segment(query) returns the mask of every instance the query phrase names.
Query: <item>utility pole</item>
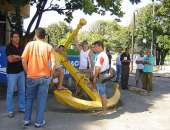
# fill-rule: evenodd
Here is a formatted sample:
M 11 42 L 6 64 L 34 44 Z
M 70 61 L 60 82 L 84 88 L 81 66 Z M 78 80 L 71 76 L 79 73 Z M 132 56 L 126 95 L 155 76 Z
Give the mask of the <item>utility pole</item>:
M 153 52 L 153 48 L 155 40 L 154 27 L 153 25 L 152 30 L 152 36 L 151 49 L 151 54 L 155 54 Z M 153 22 L 155 22 L 155 5 L 154 0 L 152 0 L 152 7 L 153 5 L 152 10 L 153 8 L 152 12 L 153 18 Z
M 135 10 L 133 13 L 133 19 L 132 32 L 132 38 L 131 51 L 131 57 L 132 55 L 131 60 L 131 73 L 133 70 L 133 64 L 134 50 L 134 40 L 135 42 L 134 38 L 135 26 Z

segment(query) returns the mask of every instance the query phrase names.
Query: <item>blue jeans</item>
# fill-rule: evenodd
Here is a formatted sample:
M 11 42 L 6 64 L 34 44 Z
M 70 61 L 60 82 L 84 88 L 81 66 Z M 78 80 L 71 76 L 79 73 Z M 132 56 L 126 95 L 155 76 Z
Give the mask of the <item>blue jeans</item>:
M 101 83 L 100 83 L 98 80 L 96 84 L 97 90 L 100 96 L 106 96 L 106 91 L 105 84 Z
M 51 78 L 47 77 L 43 77 L 36 79 L 32 79 L 28 78 L 26 82 L 26 111 L 24 117 L 24 121 L 28 121 L 29 122 L 31 121 L 31 117 L 32 113 L 33 102 L 35 98 L 37 99 L 36 106 L 37 107 L 36 110 L 36 116 L 35 123 L 42 124 L 44 119 L 44 113 L 46 105 L 47 98 L 48 94 L 49 83 L 50 83 Z
M 18 88 L 18 96 L 19 102 L 18 100 L 19 111 L 25 111 L 25 74 L 23 71 L 15 74 L 7 74 L 7 90 L 6 105 L 7 112 L 14 112 L 13 101 L 13 99 L 14 89 L 16 85 Z
M 116 81 L 120 81 L 121 71 L 121 65 L 116 65 Z

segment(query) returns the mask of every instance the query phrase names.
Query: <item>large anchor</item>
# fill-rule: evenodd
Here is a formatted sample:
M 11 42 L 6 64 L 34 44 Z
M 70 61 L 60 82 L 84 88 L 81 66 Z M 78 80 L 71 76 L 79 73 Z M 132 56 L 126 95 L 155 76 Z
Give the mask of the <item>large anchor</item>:
M 100 98 L 97 92 L 92 91 L 88 86 L 88 81 L 89 83 L 88 77 L 81 73 L 75 68 L 73 66 L 63 55 L 60 55 L 62 63 L 67 70 L 75 81 L 78 87 L 79 87 L 89 96 L 91 100 L 86 100 L 78 98 L 73 96 L 71 91 L 69 90 L 56 90 L 55 89 L 54 94 L 58 102 L 63 103 L 72 107 L 76 109 L 82 110 L 101 109 L 102 107 L 101 99 Z M 119 84 L 117 83 L 115 83 L 113 87 L 113 95 L 109 98 L 107 100 L 107 107 L 111 107 L 115 106 L 118 102 L 120 98 L 120 91 Z M 84 19 L 80 19 L 80 21 L 76 28 L 73 32 L 69 34 L 69 36 L 64 45 L 65 49 L 66 50 L 69 46 L 78 33 L 81 28 L 86 24 L 86 20 Z

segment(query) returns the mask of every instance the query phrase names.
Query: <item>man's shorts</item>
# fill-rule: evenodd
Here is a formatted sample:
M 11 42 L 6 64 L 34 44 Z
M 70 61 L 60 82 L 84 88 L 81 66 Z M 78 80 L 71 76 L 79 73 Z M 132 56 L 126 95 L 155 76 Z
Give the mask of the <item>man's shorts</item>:
M 96 83 L 97 91 L 98 91 L 100 96 L 106 96 L 106 89 L 105 84 L 103 84 L 99 82 Z
M 59 67 L 55 69 L 53 76 L 53 78 L 58 77 L 60 74 L 61 69 L 65 69 L 64 68 L 61 64 Z

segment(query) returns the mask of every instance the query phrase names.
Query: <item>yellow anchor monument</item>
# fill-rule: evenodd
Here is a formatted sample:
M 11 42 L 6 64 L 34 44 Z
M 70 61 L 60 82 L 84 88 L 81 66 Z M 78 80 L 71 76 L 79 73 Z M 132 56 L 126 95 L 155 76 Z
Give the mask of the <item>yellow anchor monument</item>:
M 57 101 L 63 104 L 65 104 L 79 110 L 92 110 L 101 109 L 102 107 L 101 99 L 100 98 L 97 92 L 92 91 L 88 86 L 88 78 L 83 74 L 82 74 L 75 68 L 73 66 L 63 55 L 60 55 L 61 59 L 61 63 L 63 64 L 66 69 L 70 74 L 75 81 L 77 85 L 77 87 L 79 87 L 89 96 L 90 100 L 86 100 L 78 98 L 73 96 L 71 91 L 69 90 L 54 90 L 54 94 L 56 98 Z M 107 108 L 115 106 L 118 102 L 120 98 L 120 91 L 119 84 L 115 83 L 113 87 L 114 89 L 112 90 L 113 92 L 112 96 L 107 99 Z M 78 33 L 79 30 L 86 24 L 86 20 L 84 19 L 80 19 L 80 21 L 75 30 L 72 31 L 69 35 L 68 39 L 66 40 L 64 45 L 65 49 L 65 50 L 69 47 L 71 43 Z

